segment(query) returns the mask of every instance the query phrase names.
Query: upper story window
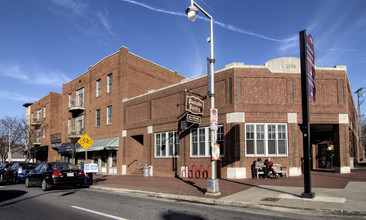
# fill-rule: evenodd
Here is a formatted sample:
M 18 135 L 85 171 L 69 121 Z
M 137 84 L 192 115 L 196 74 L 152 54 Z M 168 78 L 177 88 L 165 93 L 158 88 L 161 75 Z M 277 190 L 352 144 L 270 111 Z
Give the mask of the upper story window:
M 112 124 L 112 106 L 108 106 L 107 109 L 107 125 Z
M 209 157 L 211 154 L 211 135 L 210 128 L 208 127 L 203 127 L 201 128 L 197 128 L 191 129 L 191 157 Z M 220 144 L 220 155 L 224 157 L 224 129 L 223 125 L 219 125 L 218 127 L 216 143 Z
M 68 133 L 70 133 L 72 128 L 71 127 L 71 118 L 69 118 L 68 121 Z
M 100 109 L 97 109 L 96 112 L 96 120 L 95 118 L 96 122 L 96 125 L 94 126 L 99 127 L 100 125 Z
M 41 111 L 41 109 L 40 109 L 38 110 L 37 111 L 37 119 L 40 120 L 41 118 L 41 114 L 42 116 Z
M 75 105 L 78 106 L 84 106 L 84 88 L 82 88 L 76 91 L 76 100 Z
M 251 156 L 287 156 L 288 153 L 287 124 L 271 124 L 263 123 L 265 124 L 255 123 L 247 123 L 246 126 L 246 155 Z
M 72 94 L 71 93 L 68 95 L 69 105 L 68 107 L 70 108 L 71 106 L 72 98 Z
M 46 118 L 46 106 L 44 106 L 43 109 L 43 118 Z
M 179 139 L 178 132 L 174 131 L 170 132 L 155 133 L 155 157 L 166 157 L 179 156 Z
M 112 73 L 108 75 L 107 78 L 107 93 L 113 92 L 112 91 L 112 80 L 113 82 L 112 77 Z
M 101 79 L 100 79 L 96 81 L 96 97 L 100 97 L 101 95 Z
M 75 129 L 78 135 L 79 134 L 83 134 L 84 132 L 84 115 L 81 115 L 77 117 L 76 120 Z

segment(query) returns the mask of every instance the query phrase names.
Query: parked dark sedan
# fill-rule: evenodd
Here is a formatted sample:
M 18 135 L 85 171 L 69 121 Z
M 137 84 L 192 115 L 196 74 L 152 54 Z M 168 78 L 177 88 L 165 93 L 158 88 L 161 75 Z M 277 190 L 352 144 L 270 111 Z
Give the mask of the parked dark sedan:
M 46 191 L 50 189 L 55 186 L 68 186 L 81 187 L 85 180 L 85 175 L 83 170 L 77 168 L 73 165 L 68 163 L 60 162 L 46 162 L 40 164 L 26 176 L 25 183 L 26 187 L 37 186 L 41 186 L 43 191 Z
M 15 162 L 6 162 L 2 164 L 0 170 L 0 181 L 2 181 L 6 180 L 7 173 L 10 168 Z
M 18 183 L 20 181 L 24 181 L 27 174 L 37 166 L 39 164 L 27 162 L 16 162 L 11 166 L 6 174 L 6 178 L 8 182 L 14 183 Z

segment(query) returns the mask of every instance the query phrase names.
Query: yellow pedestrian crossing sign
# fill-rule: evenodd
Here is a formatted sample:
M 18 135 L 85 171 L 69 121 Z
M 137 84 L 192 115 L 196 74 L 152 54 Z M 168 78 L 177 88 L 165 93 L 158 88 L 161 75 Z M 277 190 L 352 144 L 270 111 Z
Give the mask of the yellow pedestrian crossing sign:
M 94 142 L 86 133 L 85 133 L 78 141 L 78 142 L 85 150 L 86 152 L 89 148 Z

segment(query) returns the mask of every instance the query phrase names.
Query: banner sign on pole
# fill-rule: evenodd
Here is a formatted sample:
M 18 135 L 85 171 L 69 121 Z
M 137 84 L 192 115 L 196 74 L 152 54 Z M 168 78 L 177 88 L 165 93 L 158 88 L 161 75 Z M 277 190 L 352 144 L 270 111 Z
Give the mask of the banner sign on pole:
M 306 55 L 307 74 L 308 84 L 308 96 L 315 101 L 316 99 L 316 93 L 315 74 L 315 66 L 314 47 L 314 43 L 311 34 L 310 34 L 306 36 Z

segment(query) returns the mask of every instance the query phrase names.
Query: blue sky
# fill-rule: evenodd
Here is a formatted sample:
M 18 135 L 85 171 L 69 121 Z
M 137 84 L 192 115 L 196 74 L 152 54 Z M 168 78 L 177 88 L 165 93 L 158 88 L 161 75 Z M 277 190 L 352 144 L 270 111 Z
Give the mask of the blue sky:
M 1 105 L 0 116 L 25 116 L 25 109 L 22 104 L 40 99 L 52 91 L 61 93 L 62 84 L 86 72 L 88 68 L 107 56 L 118 51 L 121 46 L 125 46 L 133 53 L 190 78 L 204 74 L 207 67 L 205 58 L 209 56 L 210 44 L 205 41 L 209 35 L 209 21 L 202 15 L 193 23 L 188 20 L 184 11 L 190 4 L 190 0 L 13 0 L 1 0 L 0 5 L 0 78 L 2 82 L 0 89 L 0 99 Z M 214 19 L 215 70 L 217 70 L 232 62 L 243 62 L 249 65 L 262 65 L 267 61 L 278 57 L 289 56 L 299 57 L 299 31 L 305 29 L 314 37 L 316 65 L 320 67 L 332 67 L 336 65 L 346 65 L 353 92 L 362 87 L 366 87 L 366 43 L 366 0 L 230 0 L 196 0 Z M 361 112 L 366 112 L 366 104 L 362 104 Z

